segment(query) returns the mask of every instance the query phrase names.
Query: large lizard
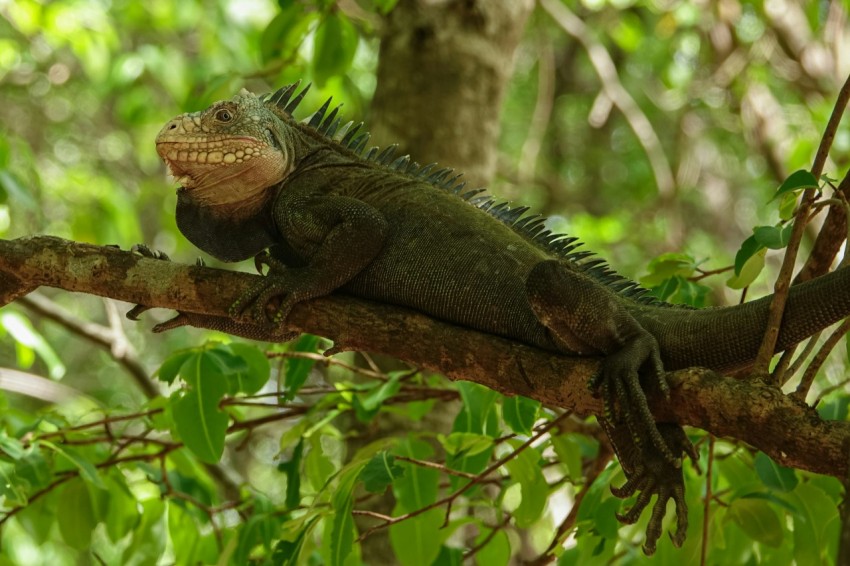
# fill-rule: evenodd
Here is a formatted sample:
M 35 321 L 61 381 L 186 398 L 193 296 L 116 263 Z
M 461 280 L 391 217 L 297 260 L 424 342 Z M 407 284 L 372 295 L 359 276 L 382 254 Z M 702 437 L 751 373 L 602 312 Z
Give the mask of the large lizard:
M 646 388 L 669 392 L 663 372 L 696 365 L 724 372 L 747 367 L 755 359 L 766 325 L 770 297 L 727 308 L 693 309 L 664 304 L 584 250 L 579 252 L 577 239 L 549 233 L 542 217 L 467 189 L 450 170 L 418 165 L 406 157 L 395 158 L 393 148 L 365 150 L 369 137 L 353 124 L 344 124 L 327 102 L 304 123 L 291 115 L 305 94 L 291 85 L 271 94 L 256 96 L 245 90 L 200 112 L 183 114 L 167 122 L 156 138 L 157 150 L 178 182 L 177 223 L 182 233 L 198 247 L 224 262 L 255 258 L 269 266 L 269 274 L 233 306 L 230 319 L 183 313 L 161 330 L 184 324 L 217 329 L 257 340 L 280 340 L 287 313 L 296 303 L 336 292 L 415 309 L 437 319 L 508 338 L 557 353 L 604 357 L 600 372 L 589 384 L 603 395 L 606 410 L 598 418 L 614 444 L 628 481 L 613 492 L 621 498 L 639 493 L 634 506 L 619 520 L 635 523 L 653 495 L 658 495 L 648 526 L 644 552 L 654 553 L 668 499 L 675 500 L 678 528 L 672 540 L 678 546 L 685 540 L 687 519 L 681 464 L 682 453 L 697 457 L 679 425 L 668 423 L 656 424 L 647 404 Z M 850 314 L 850 270 L 844 269 L 792 288 L 775 350 L 781 351 Z M 271 319 L 266 309 L 274 298 L 279 303 Z

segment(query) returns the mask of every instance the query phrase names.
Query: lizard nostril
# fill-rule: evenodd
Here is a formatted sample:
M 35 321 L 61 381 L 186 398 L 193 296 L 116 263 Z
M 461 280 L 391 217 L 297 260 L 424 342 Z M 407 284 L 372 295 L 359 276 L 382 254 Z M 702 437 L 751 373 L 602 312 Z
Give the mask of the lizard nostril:
M 169 130 L 172 130 L 177 128 L 177 124 L 174 122 L 172 122 L 169 126 Z

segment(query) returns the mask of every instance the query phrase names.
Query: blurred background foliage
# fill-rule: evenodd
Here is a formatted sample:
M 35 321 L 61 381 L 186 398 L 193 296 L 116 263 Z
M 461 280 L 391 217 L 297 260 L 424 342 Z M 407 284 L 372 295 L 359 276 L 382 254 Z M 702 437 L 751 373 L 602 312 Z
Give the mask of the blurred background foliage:
M 792 171 L 809 167 L 841 82 L 850 70 L 850 28 L 846 2 L 775 0 L 569 0 L 562 4 L 578 17 L 563 24 L 546 5 L 535 7 L 514 61 L 514 73 L 502 114 L 498 169 L 491 192 L 550 215 L 553 229 L 578 235 L 629 277 L 680 275 L 681 280 L 730 265 L 754 226 L 776 224 L 781 214 L 771 195 Z M 174 219 L 174 189 L 154 151 L 153 140 L 162 123 L 179 112 L 198 110 L 245 87 L 261 93 L 302 78 L 314 85 L 302 107 L 303 116 L 331 95 L 344 103 L 347 117 L 369 119 L 383 16 L 395 6 L 394 0 L 330 1 L 209 0 L 202 2 L 103 0 L 0 0 L 0 238 L 42 233 L 125 248 L 142 241 L 180 261 L 191 262 L 198 253 L 177 231 Z M 61 496 L 40 498 L 3 527 L 0 563 L 82 564 L 90 549 L 106 563 L 207 562 L 235 556 L 285 564 L 285 554 L 301 543 L 303 563 L 334 562 L 320 541 L 333 523 L 288 523 L 287 546 L 276 545 L 281 533 L 245 535 L 246 530 L 280 529 L 283 513 L 273 522 L 253 521 L 263 508 L 269 517 L 295 481 L 284 463 L 294 461 L 295 432 L 285 439 L 268 432 L 246 438 L 239 456 L 225 454 L 225 463 L 254 497 L 250 513 L 217 515 L 220 529 L 213 534 L 209 522 L 224 500 L 194 452 L 176 451 L 167 458 L 174 477 L 170 486 L 155 465 L 100 472 L 114 503 L 78 503 L 91 495 L 92 470 L 68 455 L 83 477 L 63 484 Z M 724 456 L 715 469 L 715 490 L 757 491 L 764 495 L 719 511 L 712 530 L 713 562 L 811 563 L 834 560 L 838 482 L 778 468 L 730 442 L 716 444 Z M 79 393 L 56 406 L 16 393 L 4 394 L 0 450 L 12 459 L 6 439 L 50 432 L 106 414 L 139 412 L 152 407 L 115 354 L 25 308 L 13 304 L 0 311 L 0 365 L 58 381 Z M 135 325 L 116 319 L 115 308 L 98 298 L 43 291 L 74 318 L 121 330 L 122 342 L 149 375 L 176 350 L 202 343 L 211 334 L 189 330 L 151 336 L 150 319 Z M 563 563 L 581 556 L 640 562 L 638 529 L 628 530 L 619 544 L 612 512 L 618 506 L 598 483 L 578 518 L 585 547 L 572 545 Z M 546 490 L 550 503 L 520 530 L 503 531 L 475 555 L 482 565 L 542 552 L 574 490 Z M 314 491 L 343 461 L 341 435 L 331 421 L 302 421 L 326 432 L 309 440 Z M 832 418 L 846 418 L 845 359 L 835 355 L 812 393 L 830 395 L 820 408 Z M 736 303 L 741 293 L 725 286 L 728 273 L 682 284 L 673 299 L 709 304 Z M 837 134 L 826 174 L 841 179 L 850 164 L 850 129 L 845 122 Z M 698 556 L 700 535 L 693 526 L 683 555 L 663 546 L 655 560 L 676 563 Z M 772 250 L 750 293 L 768 293 L 781 256 Z M 592 443 L 574 434 L 557 452 L 590 461 L 595 453 Z M 316 369 L 291 358 L 272 367 L 291 384 Z M 694 526 L 699 523 L 704 478 L 688 473 Z M 350 375 L 334 366 L 320 380 L 349 382 Z M 2 504 L 7 510 L 24 500 L 7 487 Z M 810 510 L 808 532 L 798 526 L 801 500 Z M 431 454 L 411 440 L 404 450 L 423 459 Z M 353 401 L 330 396 L 326 404 L 352 407 Z M 52 459 L 36 475 L 62 471 Z M 104 455 L 93 448 L 79 458 L 93 462 Z M 109 526 L 103 517 L 124 517 L 125 527 Z M 315 338 L 295 348 L 309 353 L 318 347 Z M 48 480 L 28 480 L 29 496 Z M 581 484 L 582 466 L 574 463 L 571 476 Z M 126 506 L 125 511 L 98 511 L 100 505 Z M 372 409 L 388 397 L 373 390 Z M 308 525 L 312 530 L 306 542 L 295 535 Z M 436 563 L 457 558 L 445 549 Z M 89 522 L 74 515 L 88 508 Z M 463 547 L 463 539 L 441 548 Z

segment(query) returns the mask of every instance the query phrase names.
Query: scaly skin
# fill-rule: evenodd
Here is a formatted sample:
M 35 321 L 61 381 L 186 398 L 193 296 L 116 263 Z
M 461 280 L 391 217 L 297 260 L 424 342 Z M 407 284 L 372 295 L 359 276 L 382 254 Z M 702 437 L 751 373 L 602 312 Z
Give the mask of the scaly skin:
M 157 150 L 179 182 L 177 218 L 179 228 L 196 246 L 224 261 L 240 261 L 270 249 L 270 276 L 233 306 L 232 319 L 220 319 L 184 313 L 169 327 L 186 324 L 218 329 L 261 341 L 281 338 L 280 324 L 295 303 L 337 291 L 381 302 L 414 308 L 430 316 L 560 353 L 605 357 L 600 374 L 590 383 L 604 397 L 606 409 L 600 419 L 621 458 L 628 482 L 614 493 L 622 498 L 640 492 L 634 507 L 620 519 L 633 523 L 654 495 L 658 496 L 647 531 L 646 553 L 655 549 L 667 500 L 675 500 L 679 528 L 672 540 L 678 547 L 684 539 L 687 518 L 680 455 L 696 456 L 677 424 L 656 425 L 647 405 L 645 387 L 668 391 L 663 371 L 696 365 L 722 370 L 747 366 L 755 358 L 766 323 L 769 298 L 737 307 L 697 310 L 677 308 L 640 299 L 630 284 L 573 251 L 569 239 L 554 243 L 518 210 L 472 203 L 455 181 L 445 181 L 446 174 L 426 174 L 413 165 L 372 153 L 364 157 L 365 140 L 348 134 L 339 141 L 333 138 L 336 110 L 326 117 L 327 104 L 305 125 L 290 115 L 303 93 L 291 101 L 294 87 L 261 98 L 244 91 L 201 112 L 181 115 L 168 122 L 157 137 Z M 850 313 L 850 270 L 843 270 L 792 289 L 777 348 L 785 348 Z M 266 305 L 274 297 L 281 304 L 272 324 L 266 316 Z

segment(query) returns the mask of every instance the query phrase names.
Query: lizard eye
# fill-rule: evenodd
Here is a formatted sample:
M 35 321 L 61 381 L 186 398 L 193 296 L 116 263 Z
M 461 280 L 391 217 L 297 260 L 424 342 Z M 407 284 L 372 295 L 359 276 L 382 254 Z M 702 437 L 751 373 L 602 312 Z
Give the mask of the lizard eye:
M 225 109 L 221 109 L 215 113 L 215 117 L 218 121 L 223 122 L 229 122 L 233 119 L 233 115 L 230 111 Z

